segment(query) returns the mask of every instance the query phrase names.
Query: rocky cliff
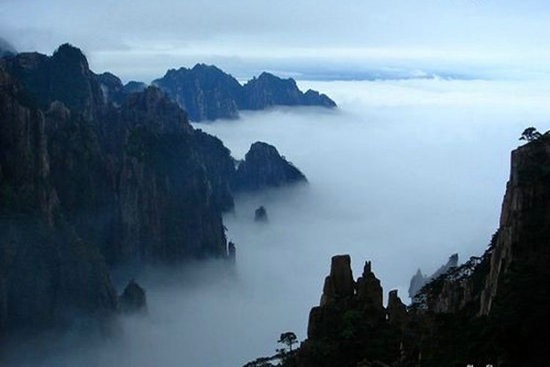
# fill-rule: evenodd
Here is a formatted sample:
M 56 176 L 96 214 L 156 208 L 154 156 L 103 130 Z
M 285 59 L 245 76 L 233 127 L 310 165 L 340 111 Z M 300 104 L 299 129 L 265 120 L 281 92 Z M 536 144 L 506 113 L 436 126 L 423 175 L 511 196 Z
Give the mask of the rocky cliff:
M 233 119 L 239 117 L 239 110 L 258 110 L 276 106 L 320 106 L 330 108 L 337 106 L 328 96 L 309 89 L 306 93 L 301 92 L 293 79 L 283 79 L 268 73 L 263 73 L 257 78 L 251 80 L 243 86 L 233 77 L 214 66 L 198 64 L 191 69 L 183 68 L 169 70 L 163 77 L 152 82 L 163 90 L 183 108 L 187 111 L 192 121 L 214 120 L 221 118 Z
M 483 256 L 470 258 L 465 264 L 451 267 L 432 279 L 417 292 L 412 305 L 406 308 L 394 291 L 389 293 L 387 308 L 382 307 L 380 282 L 372 275 L 370 262 L 366 264 L 363 276 L 354 283 L 349 264 L 349 256 L 333 257 L 330 274 L 325 281 L 321 305 L 311 310 L 308 328 L 308 338 L 295 354 L 283 360 L 283 366 L 454 366 L 477 365 L 512 366 L 545 365 L 548 360 L 546 349 L 550 338 L 546 332 L 550 326 L 550 205 L 550 135 L 544 133 L 512 153 L 511 173 L 502 207 L 500 225 Z M 456 259 L 452 257 L 449 262 L 454 265 Z
M 296 355 L 286 363 L 301 366 L 355 366 L 361 362 L 386 362 L 400 359 L 400 347 L 404 327 L 408 319 L 406 308 L 397 295 L 397 291 L 390 291 L 387 308 L 382 304 L 382 288 L 379 281 L 371 270 L 371 263 L 366 261 L 362 276 L 355 282 L 352 274 L 350 257 L 346 254 L 332 257 L 330 273 L 325 280 L 320 306 L 313 308 L 310 313 L 308 327 L 308 339 L 303 342 Z
M 280 155 L 275 147 L 263 142 L 256 142 L 251 145 L 250 150 L 246 153 L 244 161 L 239 162 L 232 187 L 237 191 L 250 191 L 273 187 L 279 187 L 293 183 L 304 182 L 308 182 L 302 172 Z
M 182 262 L 192 258 L 222 258 L 234 261 L 236 254 L 235 245 L 226 241 L 221 212 L 233 207 L 232 187 L 237 172 L 230 152 L 220 140 L 192 127 L 189 123 L 186 112 L 155 86 L 135 93 L 126 93 L 119 78 L 109 73 L 97 75 L 92 72 L 83 53 L 72 45 L 64 44 L 51 56 L 34 53 L 24 53 L 0 60 L 0 265 L 0 335 L 9 335 L 13 330 L 67 326 L 76 315 L 107 317 L 118 309 L 117 298 L 109 276 L 109 266 L 130 263 L 134 264 Z M 271 156 L 264 163 L 271 166 Z
M 150 88 L 113 103 L 122 83 L 112 74 L 96 75 L 89 70 L 87 61 L 81 51 L 69 45 L 63 45 L 51 57 L 34 53 L 24 53 L 1 61 L 0 68 L 0 227 L 0 334 L 8 334 L 15 330 L 67 325 L 76 314 L 110 316 L 117 308 L 117 297 L 110 280 L 108 264 L 129 262 L 171 262 L 194 257 L 229 257 L 221 213 L 233 205 L 229 185 L 235 165 L 228 151 L 219 140 L 194 129 L 189 125 L 186 114 L 157 88 Z
M 5 336 L 13 331 L 64 325 L 70 323 L 76 314 L 94 315 L 100 318 L 108 317 L 117 308 L 116 295 L 111 284 L 105 260 L 96 247 L 79 237 L 64 219 L 55 186 L 52 181 L 49 155 L 47 150 L 46 119 L 43 112 L 34 106 L 32 99 L 14 79 L 0 68 L 0 188 L 0 336 Z

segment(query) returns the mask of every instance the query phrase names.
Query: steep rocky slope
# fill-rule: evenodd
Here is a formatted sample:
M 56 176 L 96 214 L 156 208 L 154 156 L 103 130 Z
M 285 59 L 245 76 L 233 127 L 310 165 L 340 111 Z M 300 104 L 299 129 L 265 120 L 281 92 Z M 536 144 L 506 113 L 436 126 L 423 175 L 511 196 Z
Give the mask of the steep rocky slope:
M 233 160 L 218 140 L 193 129 L 189 124 L 185 113 L 156 87 L 131 95 L 118 107 L 104 98 L 100 82 L 117 81 L 116 77 L 104 74 L 99 80 L 90 70 L 83 54 L 71 45 L 63 45 L 50 57 L 34 53 L 4 59 L 0 65 L 0 143 L 0 249 L 2 268 L 0 272 L 0 334 L 9 333 L 13 330 L 61 326 L 78 314 L 107 316 L 117 309 L 117 298 L 110 281 L 107 263 L 177 261 L 192 257 L 227 257 L 227 246 L 220 210 L 233 205 L 228 190 L 230 178 L 219 167 L 233 167 Z
M 145 88 L 140 92 L 126 94 L 119 78 L 109 73 L 97 75 L 90 70 L 86 58 L 79 49 L 65 43 L 50 56 L 33 53 L 23 53 L 0 60 L 0 265 L 0 334 L 9 335 L 13 330 L 43 328 L 67 325 L 78 315 L 109 317 L 118 309 L 117 298 L 109 276 L 110 266 L 126 264 L 170 263 L 199 258 L 235 259 L 235 245 L 226 241 L 221 212 L 233 208 L 232 186 L 236 175 L 235 161 L 220 140 L 192 127 L 185 112 L 156 87 Z
M 96 247 L 79 237 L 67 223 L 61 213 L 61 208 L 57 193 L 52 181 L 49 156 L 47 150 L 46 119 L 43 113 L 32 105 L 31 99 L 12 77 L 0 69 L 0 178 L 0 336 L 4 336 L 15 330 L 59 326 L 69 323 L 75 314 L 83 313 L 107 318 L 116 308 L 116 298 L 104 259 Z
M 449 270 L 429 282 L 417 293 L 411 306 L 405 307 L 395 292 L 390 292 L 387 307 L 382 306 L 382 292 L 379 282 L 372 273 L 370 263 L 366 263 L 363 276 L 354 283 L 348 255 L 333 257 L 330 275 L 326 279 L 320 306 L 313 308 L 310 314 L 307 339 L 296 353 L 280 357 L 284 366 L 456 366 L 477 365 L 512 366 L 545 365 L 548 361 L 546 350 L 549 340 L 547 331 L 550 326 L 550 183 L 550 135 L 545 134 L 512 152 L 511 172 L 502 208 L 500 225 L 485 253 Z

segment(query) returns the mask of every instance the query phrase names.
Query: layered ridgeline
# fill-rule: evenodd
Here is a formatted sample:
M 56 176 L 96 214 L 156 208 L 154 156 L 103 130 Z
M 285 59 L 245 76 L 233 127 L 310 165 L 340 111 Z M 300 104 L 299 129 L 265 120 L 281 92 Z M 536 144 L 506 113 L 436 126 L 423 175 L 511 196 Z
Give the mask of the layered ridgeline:
M 511 173 L 502 207 L 499 229 L 493 237 L 487 250 L 481 257 L 473 257 L 463 265 L 451 267 L 447 272 L 428 282 L 416 295 L 411 306 L 406 307 L 394 291 L 390 291 L 386 308 L 382 302 L 382 287 L 372 271 L 370 262 L 366 262 L 362 276 L 355 281 L 352 274 L 349 256 L 337 256 L 332 259 L 330 275 L 326 278 L 320 305 L 312 309 L 309 317 L 308 336 L 297 351 L 281 352 L 274 356 L 251 362 L 247 366 L 270 366 L 274 360 L 285 366 L 313 367 L 420 366 L 547 366 L 550 320 L 550 198 L 550 135 L 536 134 L 529 143 L 512 152 Z M 451 256 L 450 263 L 454 266 L 455 258 Z
M 335 102 L 325 95 L 309 89 L 304 93 L 300 91 L 294 79 L 282 79 L 274 75 L 265 72 L 249 81 L 243 86 L 233 77 L 216 67 L 202 64 L 198 64 L 191 69 L 183 68 L 169 70 L 162 78 L 155 80 L 153 84 L 164 90 L 167 94 L 189 113 L 189 117 L 193 121 L 213 120 L 221 118 L 232 119 L 239 117 L 239 110 L 260 110 L 276 106 L 318 106 L 330 108 L 336 107 Z
M 237 171 L 235 161 L 220 140 L 192 127 L 185 112 L 156 87 L 131 86 L 139 92 L 126 94 L 118 78 L 111 74 L 96 75 L 89 68 L 86 58 L 79 49 L 66 44 L 49 56 L 33 53 L 22 53 L 3 58 L 0 65 L 0 337 L 17 330 L 65 326 L 78 314 L 108 317 L 119 308 L 119 300 L 110 279 L 109 267 L 121 264 L 171 263 L 193 258 L 231 258 L 235 248 L 227 243 L 221 212 L 232 208 Z M 258 178 L 239 174 L 240 182 Z

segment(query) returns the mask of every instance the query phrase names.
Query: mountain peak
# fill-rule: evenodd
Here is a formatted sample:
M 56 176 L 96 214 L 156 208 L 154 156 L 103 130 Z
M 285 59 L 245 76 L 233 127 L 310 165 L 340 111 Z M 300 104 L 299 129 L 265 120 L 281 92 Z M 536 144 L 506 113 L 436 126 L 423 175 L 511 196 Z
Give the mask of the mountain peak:
M 57 60 L 76 61 L 80 62 L 84 64 L 88 67 L 88 63 L 86 58 L 82 51 L 78 48 L 74 46 L 69 43 L 65 43 L 60 46 L 57 49 L 53 54 L 53 58 Z

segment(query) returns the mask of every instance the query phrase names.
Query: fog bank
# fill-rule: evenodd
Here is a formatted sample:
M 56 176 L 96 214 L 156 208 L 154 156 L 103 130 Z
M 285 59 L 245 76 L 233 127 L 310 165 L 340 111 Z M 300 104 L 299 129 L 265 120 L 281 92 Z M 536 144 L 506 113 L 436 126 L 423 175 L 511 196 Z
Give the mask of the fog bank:
M 235 211 L 224 216 L 228 237 L 237 244 L 237 263 L 233 269 L 217 263 L 188 264 L 177 269 L 148 269 L 135 277 L 148 291 L 148 315 L 122 318 L 119 330 L 109 339 L 79 340 L 43 345 L 42 350 L 28 344 L 21 345 L 1 365 L 48 366 L 191 366 L 197 367 L 239 366 L 259 356 L 274 354 L 279 333 L 293 330 L 301 340 L 305 337 L 309 309 L 318 303 L 332 254 L 350 253 L 355 277 L 359 275 L 365 260 L 373 260 L 373 269 L 382 282 L 385 292 L 397 288 L 405 299 L 409 280 L 419 266 L 428 274 L 443 264 L 451 253 L 458 252 L 462 260 L 483 253 L 498 224 L 498 217 L 509 169 L 509 153 L 519 144 L 518 137 L 526 126 L 534 125 L 544 132 L 550 125 L 550 87 L 534 82 L 416 80 L 412 81 L 357 82 L 301 82 L 299 87 L 317 89 L 331 96 L 341 107 L 335 111 L 311 108 L 287 109 L 243 113 L 240 120 L 195 125 L 221 138 L 236 158 L 242 158 L 252 143 L 259 140 L 272 144 L 307 175 L 310 184 L 237 197 Z M 254 209 L 264 204 L 269 219 L 267 223 L 254 223 Z

